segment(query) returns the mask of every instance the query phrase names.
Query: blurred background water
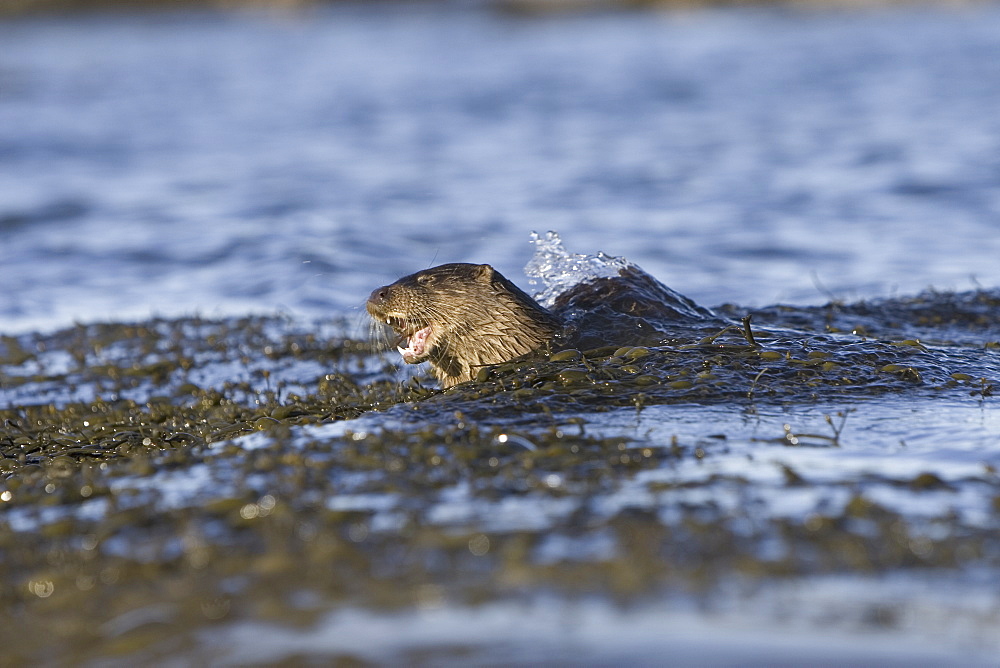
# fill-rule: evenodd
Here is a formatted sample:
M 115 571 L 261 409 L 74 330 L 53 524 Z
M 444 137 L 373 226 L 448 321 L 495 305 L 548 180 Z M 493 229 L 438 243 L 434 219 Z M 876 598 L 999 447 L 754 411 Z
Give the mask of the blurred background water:
M 927 6 L 846 12 L 777 10 L 604 13 L 530 21 L 480 8 L 345 5 L 291 13 L 157 12 L 17 19 L 0 26 L 0 332 L 161 315 L 287 311 L 312 317 L 356 313 L 371 288 L 433 264 L 454 261 L 489 262 L 524 286 L 529 231 L 559 230 L 570 251 L 625 255 L 677 290 L 705 304 L 821 303 L 831 295 L 848 299 L 1000 283 L 1000 8 L 994 5 L 942 9 Z
M 487 0 L 443 4 L 331 4 L 292 11 L 90 13 L 0 20 L 0 334 L 55 329 L 75 322 L 286 312 L 306 319 L 346 316 L 367 334 L 363 301 L 373 288 L 439 262 L 489 262 L 527 288 L 523 268 L 533 253 L 529 233 L 558 230 L 569 252 L 626 256 L 678 291 L 706 305 L 808 304 L 1000 285 L 1000 5 L 898 7 L 848 10 L 772 7 L 542 16 L 498 12 Z M 473 608 L 443 601 L 385 614 L 362 601 L 316 600 L 330 609 L 308 629 L 286 628 L 244 612 L 202 634 L 207 612 L 197 609 L 194 632 L 204 639 L 202 655 L 237 663 L 347 653 L 377 663 L 573 663 L 586 656 L 593 665 L 661 661 L 667 646 L 680 663 L 991 665 L 997 619 L 996 556 L 967 536 L 994 535 L 998 507 L 994 327 L 935 333 L 958 343 L 924 349 L 926 364 L 963 371 L 946 387 L 926 387 L 898 397 L 745 403 L 723 397 L 709 402 L 556 414 L 588 433 L 688 451 L 639 474 L 615 475 L 614 486 L 597 493 L 476 494 L 471 473 L 400 492 L 381 469 L 378 440 L 455 416 L 453 397 L 315 427 L 257 433 L 231 442 L 235 455 L 127 475 L 115 483 L 162 500 L 147 524 L 163 525 L 178 504 L 199 508 L 235 492 L 227 487 L 258 446 L 286 453 L 349 434 L 371 437 L 372 491 L 346 454 L 318 488 L 278 499 L 290 507 L 369 513 L 374 529 L 395 535 L 404 506 L 431 529 L 467 528 L 500 538 L 508 530 L 539 536 L 539 559 L 591 562 L 629 555 L 601 524 L 583 525 L 574 514 L 577 502 L 587 516 L 628 519 L 629 509 L 658 514 L 653 526 L 677 526 L 707 510 L 749 534 L 761 530 L 763 560 L 773 557 L 765 529 L 781 528 L 783 518 L 823 517 L 857 497 L 897 512 L 902 534 L 913 527 L 915 560 L 889 566 L 885 573 L 866 566 L 762 579 L 752 592 L 729 590 L 742 573 L 737 565 L 710 596 L 715 610 L 653 595 L 650 607 L 626 612 L 600 592 L 578 598 L 544 595 L 544 586 L 526 607 L 500 597 L 508 583 Z M 17 383 L 3 387 L 13 407 L 99 400 L 115 353 L 75 356 L 58 346 L 8 363 L 20 369 Z M 60 600 L 114 641 L 148 627 L 149 617 L 173 621 L 161 625 L 173 643 L 191 628 L 176 624 L 163 574 L 159 581 L 142 571 L 143 596 L 129 598 L 130 588 Z M 271 373 L 252 374 L 248 362 L 211 357 L 183 379 L 206 388 L 261 381 L 270 393 Z M 785 447 L 792 426 L 803 437 L 829 433 L 830 416 L 850 414 L 848 437 L 838 447 Z M 327 371 L 325 361 L 297 360 L 280 375 L 305 395 Z M 955 568 L 928 568 L 922 534 L 956 547 Z M 44 520 L 29 503 L 3 520 L 29 537 Z M 149 543 L 141 530 L 101 548 L 140 558 Z M 411 586 L 406 558 L 390 573 L 372 569 L 386 587 Z M 190 570 L 200 589 L 244 587 L 256 594 L 258 579 L 208 581 Z M 28 551 L 3 584 L 35 599 L 19 580 L 37 554 Z M 28 495 L 30 461 L 0 503 Z M 256 499 L 279 477 L 250 476 Z M 169 572 L 185 534 L 168 535 Z M 97 381 L 78 380 L 76 366 L 94 365 Z M 88 613 L 136 606 L 110 621 Z M 155 386 L 133 387 L 140 406 Z M 5 606 L 50 615 L 55 607 Z M 98 512 L 117 512 L 101 498 L 91 499 Z M 64 559 L 54 545 L 42 565 Z M 523 428 L 546 428 L 526 413 Z M 298 580 L 299 561 L 284 566 Z

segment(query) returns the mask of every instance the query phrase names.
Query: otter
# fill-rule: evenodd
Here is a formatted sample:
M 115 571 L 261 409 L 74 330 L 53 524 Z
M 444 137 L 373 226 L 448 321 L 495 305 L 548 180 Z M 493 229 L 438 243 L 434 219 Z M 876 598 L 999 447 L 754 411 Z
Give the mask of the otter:
M 373 291 L 367 302 L 367 310 L 377 322 L 388 324 L 398 336 L 397 348 L 407 364 L 429 361 L 433 372 L 444 388 L 475 379 L 481 367 L 519 359 L 537 351 L 567 348 L 587 349 L 619 345 L 656 345 L 698 337 L 704 328 L 730 324 L 712 312 L 666 286 L 631 263 L 619 268 L 616 275 L 589 279 L 574 285 L 555 298 L 552 311 L 545 309 L 488 264 L 446 264 L 413 274 Z
M 481 367 L 508 362 L 544 348 L 562 328 L 562 322 L 488 264 L 451 263 L 435 267 L 406 276 L 391 284 L 373 290 L 365 307 L 374 320 L 388 325 L 398 335 L 397 348 L 405 362 L 411 364 L 429 361 L 433 373 L 444 389 L 474 379 Z

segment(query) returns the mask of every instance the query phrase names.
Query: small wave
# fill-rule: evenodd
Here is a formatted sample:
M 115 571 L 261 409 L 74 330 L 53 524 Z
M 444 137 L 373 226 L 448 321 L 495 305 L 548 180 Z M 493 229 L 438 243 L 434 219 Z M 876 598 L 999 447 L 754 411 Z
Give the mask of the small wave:
M 573 254 L 565 250 L 563 243 L 557 232 L 550 231 L 542 235 L 532 231 L 531 241 L 535 246 L 535 252 L 524 269 L 531 285 L 537 285 L 540 279 L 545 288 L 533 296 L 539 303 L 547 308 L 551 308 L 555 303 L 557 297 L 576 285 L 597 279 L 615 277 L 632 264 L 624 258 L 608 255 L 602 252 L 593 255 Z
M 546 288 L 535 298 L 564 322 L 563 339 L 572 347 L 595 348 L 604 345 L 653 345 L 661 343 L 680 328 L 690 337 L 699 328 L 709 324 L 723 324 L 714 313 L 661 283 L 638 266 L 622 257 L 611 256 L 601 252 L 591 255 L 570 254 L 566 251 L 557 233 L 551 231 L 542 236 L 532 232 L 532 239 L 537 251 L 524 269 L 529 277 L 541 279 Z
M 0 230 L 8 231 L 38 223 L 56 222 L 80 218 L 90 213 L 91 207 L 89 203 L 74 199 L 58 199 L 35 208 L 26 210 L 0 211 Z

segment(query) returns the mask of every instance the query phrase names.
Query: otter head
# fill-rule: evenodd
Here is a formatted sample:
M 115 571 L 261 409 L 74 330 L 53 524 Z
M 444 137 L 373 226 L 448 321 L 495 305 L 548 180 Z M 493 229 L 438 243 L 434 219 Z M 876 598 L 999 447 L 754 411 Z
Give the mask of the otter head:
M 387 324 L 398 336 L 397 347 L 405 362 L 412 364 L 428 361 L 443 387 L 448 387 L 474 378 L 481 366 L 506 362 L 530 353 L 547 343 L 560 328 L 559 320 L 489 265 L 456 263 L 443 265 L 409 275 L 372 292 L 366 304 L 367 311 L 376 321 Z

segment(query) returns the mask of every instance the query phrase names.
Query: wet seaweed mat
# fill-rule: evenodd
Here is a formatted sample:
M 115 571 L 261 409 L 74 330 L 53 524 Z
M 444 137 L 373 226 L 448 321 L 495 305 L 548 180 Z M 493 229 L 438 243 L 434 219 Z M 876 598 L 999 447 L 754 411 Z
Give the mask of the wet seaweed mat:
M 501 634 L 470 650 L 458 624 L 423 655 L 404 635 L 380 655 L 324 638 L 338 610 L 395 616 L 398 626 L 416 622 L 424 610 L 494 610 L 514 602 L 588 601 L 613 617 L 621 605 L 637 614 L 651 605 L 740 616 L 740 610 L 764 610 L 777 621 L 788 609 L 763 602 L 790 583 L 822 583 L 825 578 L 905 578 L 902 592 L 847 605 L 851 593 L 830 597 L 810 629 L 920 635 L 937 624 L 913 612 L 948 591 L 966 591 L 1000 574 L 1000 429 L 993 404 L 1000 359 L 998 293 L 981 291 L 817 308 L 770 308 L 748 314 L 733 305 L 715 310 L 731 320 L 667 334 L 659 344 L 556 351 L 548 357 L 482 369 L 477 380 L 442 392 L 420 377 L 402 380 L 393 359 L 348 336 L 346 323 L 305 323 L 282 317 L 221 320 L 187 319 L 85 326 L 0 340 L 0 467 L 0 539 L 5 661 L 133 661 L 178 656 L 208 660 L 255 656 L 239 633 L 252 626 L 266 648 L 267 629 L 293 629 L 302 646 L 327 658 L 441 660 L 512 641 Z M 981 657 L 994 650 L 999 599 L 943 602 L 961 633 L 942 639 L 951 656 Z M 294 647 L 264 655 L 269 661 L 301 657 Z M 532 660 L 564 656 L 571 643 Z M 21 634 L 25 624 L 47 629 L 45 634 Z

